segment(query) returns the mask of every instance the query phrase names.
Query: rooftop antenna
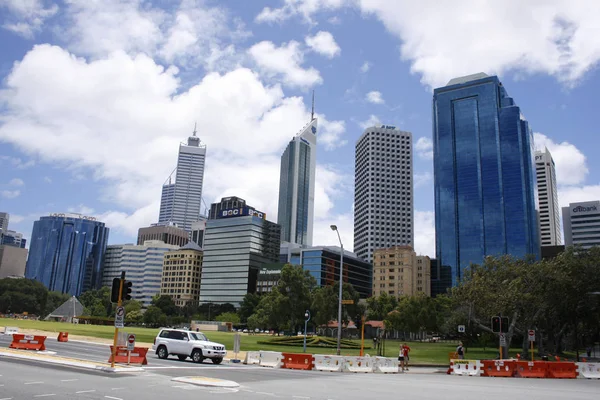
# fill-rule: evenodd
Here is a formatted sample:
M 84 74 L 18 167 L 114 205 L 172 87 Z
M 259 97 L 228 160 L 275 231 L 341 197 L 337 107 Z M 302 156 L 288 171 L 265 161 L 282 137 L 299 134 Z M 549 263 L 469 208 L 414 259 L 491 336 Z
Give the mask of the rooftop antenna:
M 197 131 L 196 130 L 196 124 L 198 123 L 195 122 L 193 134 L 193 136 L 196 136 Z
M 313 89 L 312 98 L 312 106 L 311 117 L 311 121 L 315 119 L 314 116 L 314 106 L 315 102 L 314 91 Z

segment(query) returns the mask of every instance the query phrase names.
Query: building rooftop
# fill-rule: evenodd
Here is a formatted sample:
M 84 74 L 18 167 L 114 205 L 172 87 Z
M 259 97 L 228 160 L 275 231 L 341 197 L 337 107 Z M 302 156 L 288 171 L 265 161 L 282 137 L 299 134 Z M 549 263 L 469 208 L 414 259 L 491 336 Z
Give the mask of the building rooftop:
M 452 79 L 448 82 L 446 86 L 461 84 L 489 77 L 490 76 L 485 73 L 481 72 L 479 73 L 473 74 L 461 77 L 457 77 Z

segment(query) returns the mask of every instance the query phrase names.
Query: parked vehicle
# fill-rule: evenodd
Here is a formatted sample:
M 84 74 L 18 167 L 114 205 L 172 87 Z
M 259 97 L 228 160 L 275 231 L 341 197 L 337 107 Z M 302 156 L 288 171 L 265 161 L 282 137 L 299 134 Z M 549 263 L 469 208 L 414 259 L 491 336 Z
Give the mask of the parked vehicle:
M 224 345 L 222 344 L 209 341 L 202 332 L 194 332 L 181 329 L 162 329 L 155 339 L 152 348 L 160 359 L 167 359 L 169 355 L 174 355 L 178 357 L 181 362 L 190 357 L 195 363 L 202 363 L 205 358 L 209 358 L 215 364 L 220 364 L 227 353 Z

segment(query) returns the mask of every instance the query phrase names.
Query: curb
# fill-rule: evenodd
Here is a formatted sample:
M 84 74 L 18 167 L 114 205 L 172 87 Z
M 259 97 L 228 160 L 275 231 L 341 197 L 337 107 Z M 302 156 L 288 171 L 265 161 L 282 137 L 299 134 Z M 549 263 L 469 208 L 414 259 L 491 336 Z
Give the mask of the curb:
M 237 382 L 207 377 L 197 376 L 189 376 L 185 377 L 177 377 L 170 379 L 175 382 L 186 383 L 199 386 L 213 387 L 228 388 L 236 388 L 240 386 Z
M 33 354 L 22 354 L 4 351 L 0 351 L 0 357 L 4 357 L 31 361 L 35 361 L 47 364 L 67 366 L 90 370 L 115 373 L 142 372 L 145 370 L 140 367 L 119 367 L 111 368 L 110 366 L 83 360 L 73 359 L 46 357 L 38 357 Z M 48 356 L 48 354 L 41 353 L 39 354 Z

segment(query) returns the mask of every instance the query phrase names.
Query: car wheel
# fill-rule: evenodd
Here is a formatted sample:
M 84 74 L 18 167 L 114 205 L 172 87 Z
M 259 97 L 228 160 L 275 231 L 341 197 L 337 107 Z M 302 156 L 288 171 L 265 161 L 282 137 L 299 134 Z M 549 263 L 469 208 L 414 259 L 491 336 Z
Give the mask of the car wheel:
M 221 358 L 212 358 L 211 360 L 213 364 L 222 364 L 220 363 L 224 360 Z
M 193 351 L 191 357 L 194 363 L 202 363 L 204 360 L 204 358 L 202 354 L 202 351 L 198 349 L 197 349 Z
M 185 361 L 187 358 L 187 356 L 183 355 L 178 355 L 178 359 L 181 361 Z
M 161 359 L 167 359 L 168 357 L 168 352 L 166 347 L 164 346 L 159 346 L 159 347 L 156 352 L 157 356 Z

